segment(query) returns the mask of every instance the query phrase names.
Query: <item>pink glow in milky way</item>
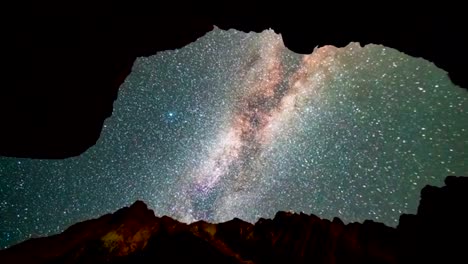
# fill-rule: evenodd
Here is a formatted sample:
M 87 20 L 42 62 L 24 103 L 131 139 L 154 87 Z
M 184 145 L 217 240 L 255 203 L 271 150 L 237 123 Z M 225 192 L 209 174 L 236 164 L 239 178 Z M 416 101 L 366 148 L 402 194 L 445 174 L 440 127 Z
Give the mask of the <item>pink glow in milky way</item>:
M 331 46 L 327 46 L 317 49 L 310 55 L 304 55 L 299 66 L 294 72 L 286 74 L 283 70 L 283 53 L 288 52 L 279 36 L 271 32 L 264 32 L 258 43 L 261 47 L 254 64 L 243 70 L 239 81 L 247 92 L 238 100 L 230 120 L 230 125 L 217 136 L 217 140 L 203 163 L 186 177 L 191 180 L 185 183 L 184 191 L 188 193 L 183 200 L 183 204 L 175 207 L 178 212 L 185 221 L 192 221 L 207 218 L 223 219 L 224 212 L 236 207 L 232 204 L 250 203 L 248 196 L 231 195 L 259 183 L 255 171 L 260 169 L 262 161 L 262 156 L 274 139 L 290 121 L 292 116 L 300 106 L 305 98 L 320 96 L 319 91 L 325 84 L 334 62 L 334 55 L 338 49 Z M 212 194 L 215 204 L 214 211 L 207 215 L 205 211 L 200 214 L 192 204 L 202 201 L 206 203 L 205 199 Z M 215 190 L 220 181 L 229 183 L 229 191 L 218 194 Z

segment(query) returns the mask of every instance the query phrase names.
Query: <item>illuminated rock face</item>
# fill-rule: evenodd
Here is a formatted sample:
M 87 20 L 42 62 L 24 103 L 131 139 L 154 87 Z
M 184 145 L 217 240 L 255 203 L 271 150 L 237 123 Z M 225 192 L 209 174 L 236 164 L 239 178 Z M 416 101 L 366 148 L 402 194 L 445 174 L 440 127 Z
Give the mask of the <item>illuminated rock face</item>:
M 312 215 L 278 212 L 274 219 L 261 219 L 253 225 L 236 218 L 224 223 L 212 224 L 201 221 L 188 225 L 166 217 L 158 217 L 141 201 L 135 202 L 132 206 L 121 209 L 114 213 L 74 225 L 61 234 L 49 237 L 32 239 L 0 252 L 0 263 L 184 263 L 410 263 L 434 260 L 450 263 L 468 258 L 462 250 L 465 245 L 461 238 L 466 237 L 468 229 L 466 211 L 468 203 L 468 195 L 465 191 L 468 187 L 468 177 L 446 177 L 446 186 L 440 188 L 427 186 L 423 189 L 418 215 L 403 215 L 400 219 L 400 224 L 396 229 L 371 221 L 345 225 L 338 217 L 330 221 Z

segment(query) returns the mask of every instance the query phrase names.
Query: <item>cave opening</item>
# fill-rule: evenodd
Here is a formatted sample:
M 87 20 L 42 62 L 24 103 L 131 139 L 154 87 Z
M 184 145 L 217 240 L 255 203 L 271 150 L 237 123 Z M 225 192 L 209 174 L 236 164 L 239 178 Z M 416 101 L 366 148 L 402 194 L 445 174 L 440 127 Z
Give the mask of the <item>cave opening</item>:
M 59 232 L 73 223 L 114 211 L 137 200 L 145 200 L 158 216 L 167 215 L 186 222 L 202 219 L 213 222 L 227 221 L 235 217 L 254 223 L 259 217 L 272 218 L 277 211 L 288 210 L 307 213 L 330 219 L 336 216 L 347 222 L 362 221 L 368 218 L 394 227 L 402 213 L 415 213 L 420 191 L 425 184 L 441 186 L 446 175 L 461 175 L 467 172 L 468 131 L 466 127 L 468 98 L 466 91 L 452 84 L 446 73 L 428 61 L 410 57 L 396 50 L 379 45 L 361 46 L 354 42 L 342 48 L 327 46 L 317 48 L 311 55 L 298 55 L 285 48 L 280 35 L 268 30 L 261 33 L 216 30 L 179 50 L 161 52 L 153 56 L 139 58 L 121 88 L 112 115 L 105 123 L 101 137 L 96 145 L 80 156 L 61 160 L 35 160 L 0 157 L 0 188 L 4 188 L 0 194 L 1 231 L 2 248 L 35 235 L 47 235 Z

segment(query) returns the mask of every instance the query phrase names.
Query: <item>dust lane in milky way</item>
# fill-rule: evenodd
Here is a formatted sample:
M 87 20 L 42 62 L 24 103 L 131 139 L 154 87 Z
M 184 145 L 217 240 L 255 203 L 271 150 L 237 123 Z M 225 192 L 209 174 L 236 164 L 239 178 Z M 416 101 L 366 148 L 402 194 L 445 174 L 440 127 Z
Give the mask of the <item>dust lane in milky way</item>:
M 265 145 L 267 138 L 271 136 L 268 129 L 271 123 L 272 113 L 280 104 L 283 92 L 281 85 L 283 74 L 281 65 L 282 41 L 276 36 L 270 35 L 260 41 L 262 49 L 255 53 L 245 69 L 243 69 L 241 83 L 246 88 L 246 92 L 234 107 L 233 116 L 226 118 L 231 121 L 226 131 L 222 131 L 217 137 L 219 140 L 210 152 L 207 157 L 196 170 L 185 176 L 183 180 L 195 178 L 183 187 L 188 194 L 184 196 L 190 200 L 188 204 L 176 207 L 179 214 L 182 209 L 188 210 L 183 220 L 190 221 L 201 219 L 208 219 L 213 220 L 217 218 L 215 210 L 199 208 L 198 204 L 211 204 L 211 207 L 215 207 L 219 198 L 212 194 L 215 190 L 219 181 L 230 182 L 235 190 L 247 185 L 252 184 L 250 176 L 254 175 L 252 170 L 255 169 L 255 163 Z M 212 197 L 213 201 L 206 200 Z
M 191 200 L 187 208 L 178 205 L 177 210 L 188 209 L 184 218 L 187 222 L 202 219 L 215 220 L 224 217 L 216 214 L 219 212 L 230 208 L 230 201 L 225 199 L 221 204 L 218 200 L 223 200 L 225 193 L 228 198 L 230 193 L 244 190 L 255 185 L 255 181 L 258 174 L 260 159 L 265 148 L 273 139 L 276 132 L 275 128 L 288 121 L 283 118 L 293 111 L 297 100 L 301 94 L 308 94 L 308 91 L 317 87 L 316 83 L 312 84 L 308 79 L 313 73 L 323 72 L 321 61 L 332 53 L 330 47 L 325 47 L 311 55 L 304 56 L 301 64 L 297 71 L 287 76 L 282 71 L 282 56 L 286 49 L 278 36 L 271 34 L 267 34 L 259 41 L 262 48 L 255 56 L 255 63 L 249 63 L 248 67 L 240 80 L 243 86 L 247 88 L 246 94 L 242 96 L 235 106 L 233 117 L 229 117 L 231 123 L 227 130 L 218 137 L 220 141 L 216 144 L 206 160 L 202 162 L 202 167 L 183 178 L 195 177 L 185 188 L 187 193 L 186 197 Z M 218 198 L 215 193 L 216 184 L 220 181 L 230 182 Z M 209 210 L 196 206 L 207 202 L 217 209 Z M 209 197 L 213 201 L 206 201 Z
M 59 232 L 71 224 L 114 211 L 139 199 L 147 202 L 157 215 L 167 215 L 186 222 L 202 219 L 216 222 L 229 220 L 235 217 L 254 222 L 260 217 L 273 217 L 278 210 L 304 211 L 325 218 L 339 217 L 347 222 L 369 219 L 395 226 L 401 213 L 415 213 L 421 188 L 427 184 L 441 186 L 446 175 L 468 175 L 468 96 L 466 91 L 453 85 L 445 72 L 425 60 L 412 58 L 395 50 L 378 45 L 361 46 L 354 42 L 343 48 L 328 46 L 317 48 L 311 55 L 297 55 L 285 48 L 280 36 L 271 31 L 247 34 L 233 30 L 225 31 L 216 29 L 182 49 L 158 53 L 154 56 L 137 59 L 132 71 L 121 88 L 111 117 L 105 122 L 101 137 L 95 146 L 80 156 L 64 160 L 37 160 L 0 158 L 0 247 L 11 245 L 32 236 L 47 235 Z
M 281 56 L 277 55 L 278 51 L 288 52 L 278 39 L 278 49 L 275 49 L 270 60 L 276 63 L 270 63 L 260 64 L 259 67 L 266 70 L 265 74 L 256 77 L 259 85 L 252 85 L 259 88 L 254 89 L 254 93 L 241 100 L 241 125 L 237 127 L 235 122 L 234 128 L 240 127 L 241 131 L 247 131 L 247 138 L 241 137 L 245 151 L 241 152 L 246 154 L 241 163 L 242 169 L 234 170 L 232 176 L 234 180 L 229 181 L 226 195 L 219 198 L 220 202 L 214 204 L 218 213 L 213 219 L 227 219 L 227 216 L 233 215 L 240 204 L 247 208 L 252 200 L 250 195 L 245 196 L 233 195 L 250 188 L 250 193 L 258 180 L 256 177 L 261 170 L 263 153 L 279 134 L 284 127 L 294 125 L 290 123 L 292 114 L 300 108 L 301 100 L 307 97 L 317 99 L 319 89 L 325 86 L 329 71 L 329 61 L 333 59 L 334 53 L 337 49 L 330 46 L 323 47 L 311 54 L 302 56 L 302 61 L 298 62 L 299 66 L 296 71 L 287 76 L 281 75 Z M 264 83 L 264 79 L 269 80 Z M 239 120 L 236 116 L 234 120 Z

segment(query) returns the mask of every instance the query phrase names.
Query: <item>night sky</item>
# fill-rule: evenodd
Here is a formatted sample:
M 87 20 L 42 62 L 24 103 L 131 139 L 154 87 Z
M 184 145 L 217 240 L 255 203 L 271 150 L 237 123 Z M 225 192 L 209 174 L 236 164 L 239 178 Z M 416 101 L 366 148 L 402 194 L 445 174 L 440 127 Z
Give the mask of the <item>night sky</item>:
M 99 216 L 129 205 L 138 199 L 145 201 L 158 216 L 167 215 L 186 222 L 202 219 L 215 222 L 230 220 L 235 217 L 254 222 L 260 217 L 273 217 L 278 210 L 302 211 L 330 219 L 337 216 L 347 222 L 371 219 L 396 227 L 400 213 L 416 213 L 421 188 L 428 184 L 441 186 L 446 175 L 468 175 L 468 93 L 450 82 L 445 71 L 422 59 L 410 57 L 393 49 L 377 45 L 361 46 L 355 42 L 342 49 L 329 46 L 318 48 L 310 55 L 297 55 L 285 48 L 280 36 L 269 30 L 260 34 L 215 30 L 181 50 L 163 52 L 136 61 L 132 73 L 122 86 L 111 117 L 107 119 L 98 143 L 80 156 L 63 160 L 32 160 L 0 157 L 0 249 L 29 238 L 57 233 L 74 223 Z

